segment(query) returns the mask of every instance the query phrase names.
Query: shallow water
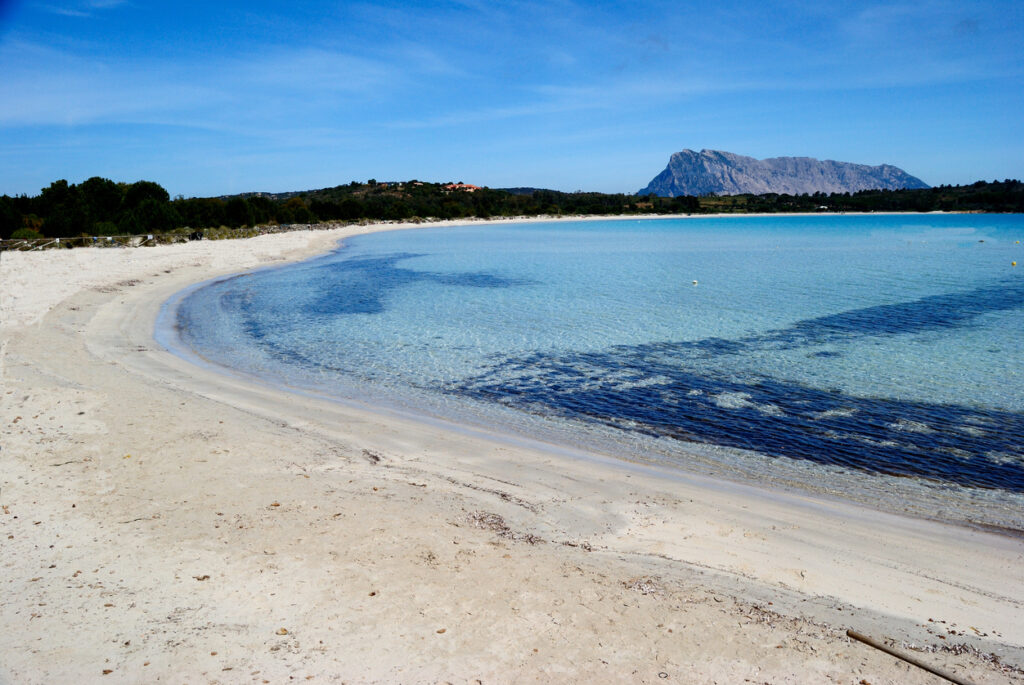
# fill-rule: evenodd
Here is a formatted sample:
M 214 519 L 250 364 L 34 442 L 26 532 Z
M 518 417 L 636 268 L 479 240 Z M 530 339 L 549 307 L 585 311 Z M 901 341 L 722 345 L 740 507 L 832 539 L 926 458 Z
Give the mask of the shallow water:
M 220 280 L 185 296 L 175 314 L 182 342 L 206 359 L 273 382 L 347 398 L 362 398 L 467 423 L 503 429 L 662 464 L 833 492 L 873 501 L 879 492 L 928 516 L 937 501 L 948 508 L 936 517 L 1023 528 L 1024 462 L 1024 271 L 1010 262 L 1024 263 L 1024 215 L 901 215 L 867 216 L 739 217 L 474 226 L 381 233 L 351 239 L 338 252 L 310 262 Z

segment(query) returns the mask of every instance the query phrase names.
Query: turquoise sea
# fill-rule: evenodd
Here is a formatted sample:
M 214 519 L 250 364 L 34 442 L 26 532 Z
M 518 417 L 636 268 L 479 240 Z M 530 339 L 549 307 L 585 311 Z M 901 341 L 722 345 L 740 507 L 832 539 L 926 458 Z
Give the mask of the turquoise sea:
M 173 350 L 279 385 L 553 442 L 660 466 L 836 495 L 934 518 L 1024 530 L 1024 249 L 1024 215 L 817 215 L 497 224 L 393 231 L 352 238 L 331 254 L 304 263 L 243 274 L 195 287 L 166 306 L 161 336 Z

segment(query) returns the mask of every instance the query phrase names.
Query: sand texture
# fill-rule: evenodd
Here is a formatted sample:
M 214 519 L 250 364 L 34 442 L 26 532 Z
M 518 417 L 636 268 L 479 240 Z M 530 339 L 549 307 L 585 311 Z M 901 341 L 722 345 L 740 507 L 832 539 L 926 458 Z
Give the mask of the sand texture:
M 0 255 L 2 386 L 0 390 L 0 683 L 281 683 L 285 682 L 518 683 L 936 683 L 942 680 L 844 636 L 848 627 L 882 639 L 977 684 L 1024 681 L 1024 544 L 1019 538 L 876 512 L 852 504 L 784 494 L 683 474 L 668 474 L 566 449 L 546 448 L 281 391 L 193 365 L 159 348 L 152 336 L 160 305 L 184 287 L 212 277 L 321 253 L 347 235 L 374 229 L 355 227 L 151 248 L 64 250 Z

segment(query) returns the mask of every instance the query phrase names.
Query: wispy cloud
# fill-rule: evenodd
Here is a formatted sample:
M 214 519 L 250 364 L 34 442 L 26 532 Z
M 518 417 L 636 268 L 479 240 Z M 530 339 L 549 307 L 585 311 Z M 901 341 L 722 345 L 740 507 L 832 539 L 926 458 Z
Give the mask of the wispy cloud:
M 36 8 L 49 13 L 63 16 L 84 18 L 92 16 L 96 10 L 101 11 L 111 9 L 128 3 L 128 0 L 85 0 L 83 1 L 61 4 L 50 4 L 40 3 L 35 5 Z
M 451 111 L 440 115 L 391 120 L 382 124 L 385 128 L 402 129 L 422 129 L 456 127 L 511 119 L 547 116 L 586 108 L 588 105 L 581 103 L 559 102 L 537 102 L 513 106 L 501 107 L 485 107 Z
M 248 88 L 278 88 L 285 92 L 308 91 L 311 95 L 317 92 L 364 91 L 370 88 L 389 84 L 400 85 L 405 70 L 392 64 L 347 53 L 315 48 L 276 48 L 259 55 L 240 57 L 213 67 L 222 75 L 217 80 L 228 85 L 233 79 L 241 79 L 240 90 Z
M 67 7 L 63 7 L 50 5 L 37 5 L 37 8 L 46 12 L 63 16 L 74 17 L 87 17 L 91 15 L 89 11 Z
M 458 174 L 475 163 L 481 175 L 497 156 L 546 175 L 556 157 L 570 187 L 588 186 L 585 177 L 596 149 L 615 149 L 622 159 L 608 168 L 626 169 L 641 150 L 660 161 L 666 144 L 777 154 L 843 155 L 842 144 L 885 160 L 884 146 L 952 139 L 951 131 L 983 131 L 1004 150 L 1021 150 L 1013 135 L 1024 63 L 1020 60 L 1024 6 L 1019 0 L 892 0 L 862 0 L 840 6 L 815 0 L 721 0 L 713 5 L 649 0 L 633 5 L 562 0 L 459 0 L 433 4 L 415 0 L 312 0 L 306 3 L 183 3 L 175 13 L 135 0 L 24 0 L 0 44 L 0 154 L 19 153 L 57 178 L 74 158 L 84 170 L 102 159 L 149 160 L 158 145 L 165 156 L 210 165 L 209 157 L 240 160 L 252 149 L 267 153 L 260 160 L 292 159 L 295 169 L 354 169 L 373 174 L 431 169 Z M 25 164 L 11 163 L 5 175 L 21 185 Z M 40 153 L 34 158 L 24 141 L 33 141 Z
M 8 69 L 0 84 L 0 126 L 75 126 L 124 122 L 167 122 L 206 129 L 263 130 L 291 126 L 295 120 L 307 120 L 311 128 L 334 117 L 340 121 L 354 118 L 358 112 L 414 91 L 422 75 L 455 74 L 459 72 L 425 50 L 409 44 L 386 60 L 319 48 L 282 46 L 205 60 L 198 58 L 157 61 L 87 55 L 81 46 L 62 49 L 17 37 L 0 45 L 0 61 Z
M 0 83 L 0 125 L 71 125 L 115 121 L 124 117 L 169 109 L 178 110 L 218 100 L 218 91 L 186 78 L 171 65 L 155 66 L 91 59 L 24 40 L 12 40 L 0 45 L 0 62 L 6 65 L 6 76 Z

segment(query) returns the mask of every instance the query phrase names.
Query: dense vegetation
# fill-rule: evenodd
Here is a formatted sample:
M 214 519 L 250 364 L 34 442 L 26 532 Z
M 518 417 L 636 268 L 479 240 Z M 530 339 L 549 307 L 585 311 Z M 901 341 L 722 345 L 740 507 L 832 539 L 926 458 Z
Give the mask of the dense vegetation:
M 867 190 L 854 193 L 817 193 L 794 196 L 782 194 L 744 195 L 699 198 L 702 210 L 711 213 L 735 212 L 752 213 L 797 212 L 929 212 L 934 211 L 1019 213 L 1024 212 L 1024 184 L 1017 180 L 987 182 L 979 181 L 971 185 L 955 186 L 948 185 L 925 189 L 905 190 Z
M 926 189 L 789 196 L 781 194 L 665 198 L 661 197 L 581 192 L 569 193 L 527 187 L 501 190 L 412 181 L 399 183 L 358 182 L 312 191 L 276 194 L 253 193 L 221 198 L 170 198 L 167 190 L 149 180 L 128 184 L 95 177 L 76 185 L 60 179 L 41 191 L 38 196 L 0 196 L 0 238 L 96 236 L 160 233 L 187 228 L 229 227 L 234 228 L 264 224 L 305 224 L 327 221 L 446 219 L 472 217 L 605 214 L 890 211 L 937 211 L 1024 212 L 1024 184 L 1016 180 Z

